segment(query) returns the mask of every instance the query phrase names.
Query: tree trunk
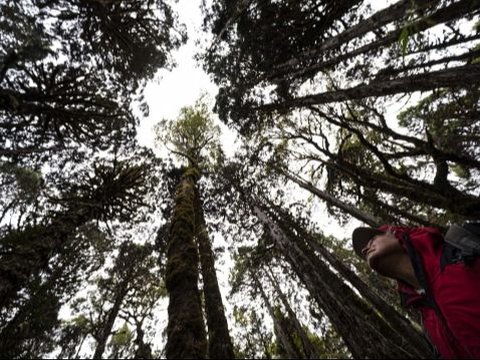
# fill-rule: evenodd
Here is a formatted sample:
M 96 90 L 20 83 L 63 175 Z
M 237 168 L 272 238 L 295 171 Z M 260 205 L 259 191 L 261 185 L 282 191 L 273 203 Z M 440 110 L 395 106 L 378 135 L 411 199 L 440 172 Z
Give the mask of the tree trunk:
M 270 269 L 265 273 L 274 287 L 282 302 L 287 312 L 288 316 L 291 320 L 301 340 L 305 357 L 309 359 L 317 359 L 321 357 L 317 350 L 314 344 L 309 340 L 308 336 L 293 310 L 290 305 L 285 295 L 281 290 L 279 285 Z
M 199 249 L 201 267 L 204 285 L 203 290 L 204 294 L 208 331 L 208 357 L 214 359 L 234 359 L 234 354 L 233 347 L 229 332 L 223 304 L 215 268 L 215 260 L 204 217 L 203 206 L 198 189 L 195 193 L 195 233 Z
M 134 359 L 152 359 L 152 355 L 151 346 L 147 343 L 144 342 L 144 332 L 142 328 L 142 323 L 140 322 L 136 322 L 136 333 L 137 335 L 134 342 L 137 346 L 137 348 L 134 355 Z
M 206 335 L 198 283 L 198 268 L 199 262 L 197 249 L 194 242 L 194 235 L 195 229 L 194 190 L 198 172 L 192 168 L 187 168 L 181 179 L 176 191 L 175 200 L 175 206 L 169 234 L 167 253 L 166 286 L 170 297 L 168 309 L 169 317 L 167 331 L 166 355 L 168 359 L 191 358 L 205 358 L 207 347 Z
M 428 343 L 424 338 L 421 332 L 414 328 L 412 324 L 381 298 L 351 270 L 340 261 L 322 245 L 306 230 L 300 226 L 294 221 L 284 217 L 284 211 L 277 208 L 275 211 L 282 218 L 282 222 L 288 222 L 289 226 L 302 238 L 306 241 L 307 245 L 311 248 L 311 251 L 316 251 L 345 279 L 354 287 L 359 291 L 360 295 L 372 304 L 375 308 L 396 332 L 400 336 L 406 339 L 410 345 L 412 349 L 417 349 L 419 356 L 427 358 L 431 355 L 431 349 Z
M 128 285 L 131 279 L 127 277 L 122 280 L 115 293 L 115 299 L 114 303 L 112 307 L 108 312 L 107 318 L 104 324 L 102 324 L 101 329 L 95 339 L 97 341 L 97 345 L 94 352 L 93 359 L 102 359 L 103 354 L 105 350 L 107 341 L 112 331 L 113 326 L 116 319 L 120 310 L 121 305 L 126 295 L 127 291 Z
M 278 172 L 304 189 L 309 191 L 313 194 L 324 200 L 329 204 L 335 206 L 359 220 L 364 222 L 372 227 L 377 227 L 381 225 L 380 221 L 371 215 L 361 211 L 355 207 L 349 204 L 343 202 L 328 193 L 317 188 L 310 183 L 304 180 L 297 176 L 292 174 L 286 170 L 278 168 L 275 168 Z

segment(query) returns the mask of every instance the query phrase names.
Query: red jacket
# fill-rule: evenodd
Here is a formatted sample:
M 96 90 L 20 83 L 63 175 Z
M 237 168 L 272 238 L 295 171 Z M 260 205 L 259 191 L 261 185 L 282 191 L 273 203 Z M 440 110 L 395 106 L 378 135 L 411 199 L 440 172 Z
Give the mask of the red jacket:
M 463 262 L 454 249 L 444 242 L 442 234 L 435 228 L 422 227 L 416 228 L 390 227 L 409 254 L 417 277 L 425 292 L 421 294 L 407 284 L 400 282 L 398 287 L 404 306 L 411 306 L 417 308 L 421 313 L 424 328 L 429 338 L 442 358 L 480 358 L 480 257 L 467 265 Z M 381 227 L 382 231 L 388 227 Z

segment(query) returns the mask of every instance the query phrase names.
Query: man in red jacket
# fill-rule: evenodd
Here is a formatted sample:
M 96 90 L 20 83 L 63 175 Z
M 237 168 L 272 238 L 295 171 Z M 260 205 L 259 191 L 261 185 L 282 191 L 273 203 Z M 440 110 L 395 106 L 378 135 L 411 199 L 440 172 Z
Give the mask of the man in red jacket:
M 371 228 L 357 228 L 353 233 L 353 247 L 356 253 L 368 263 L 369 267 L 382 275 L 397 280 L 403 307 L 415 307 L 420 311 L 425 331 L 441 358 L 480 358 L 480 257 L 473 258 L 466 263 L 459 250 L 444 241 L 443 236 L 438 229 L 426 227 L 406 228 L 408 227 L 382 226 L 377 229 Z

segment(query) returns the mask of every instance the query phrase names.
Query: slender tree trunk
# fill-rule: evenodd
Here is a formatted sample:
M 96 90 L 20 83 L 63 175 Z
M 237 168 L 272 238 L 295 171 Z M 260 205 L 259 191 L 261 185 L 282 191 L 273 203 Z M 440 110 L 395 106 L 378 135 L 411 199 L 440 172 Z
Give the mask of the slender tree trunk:
M 208 331 L 208 357 L 214 359 L 234 359 L 234 354 L 233 347 L 229 332 L 223 304 L 215 268 L 215 260 L 204 217 L 203 206 L 200 196 L 197 189 L 195 196 L 195 233 L 199 249 L 201 267 L 204 285 L 203 290 L 204 294 Z
M 352 205 L 346 203 L 329 194 L 328 192 L 321 190 L 316 187 L 311 183 L 292 173 L 285 169 L 275 168 L 275 170 L 304 189 L 317 196 L 329 204 L 338 208 L 355 218 L 373 227 L 379 227 L 382 223 L 379 217 L 375 217 L 363 211 Z M 403 217 L 415 223 L 425 226 L 439 226 L 416 216 L 411 214 L 398 208 L 392 207 L 392 206 L 382 202 L 375 202 L 374 204 L 380 208 L 384 208 L 388 213 L 392 213 Z M 372 199 L 364 198 L 371 203 L 372 203 Z
M 310 340 L 308 336 L 293 310 L 290 305 L 285 295 L 282 291 L 271 270 L 270 270 L 265 273 L 274 287 L 282 302 L 287 312 L 288 316 L 291 320 L 301 340 L 305 357 L 311 359 L 317 359 L 321 357 L 315 346 Z
M 286 357 L 292 359 L 298 358 L 299 354 L 295 350 L 295 349 L 290 340 L 289 335 L 280 322 L 276 314 L 274 309 L 271 304 L 261 284 L 256 275 L 252 272 L 249 273 L 254 282 L 255 286 L 259 291 L 265 305 L 273 321 L 275 333 L 286 353 Z
M 192 358 L 206 358 L 207 342 L 199 289 L 198 288 L 198 268 L 199 262 L 197 248 L 194 243 L 195 221 L 195 212 L 194 205 L 195 197 L 194 190 L 198 172 L 192 168 L 188 168 L 183 175 L 176 190 L 174 211 L 169 234 L 167 253 L 166 285 L 170 298 L 168 309 L 169 317 L 167 331 L 166 355 L 169 359 Z
M 117 288 L 114 303 L 112 307 L 109 311 L 105 323 L 101 327 L 100 331 L 95 339 L 97 343 L 93 357 L 93 359 L 102 359 L 103 354 L 105 350 L 108 338 L 112 332 L 113 326 L 116 319 L 120 310 L 121 305 L 126 295 L 128 286 L 130 280 L 127 276 L 120 284 Z
M 319 189 L 311 184 L 311 183 L 304 180 L 297 176 L 292 174 L 286 170 L 278 168 L 275 168 L 277 171 L 287 178 L 306 190 L 310 191 L 313 194 L 326 201 L 327 203 L 337 207 L 347 213 L 359 220 L 373 227 L 377 227 L 381 225 L 381 223 L 378 219 L 371 215 L 361 211 L 357 208 L 352 205 L 345 203 L 326 192 Z
M 134 355 L 134 359 L 152 359 L 152 354 L 150 345 L 144 342 L 144 332 L 142 328 L 142 323 L 137 321 L 136 326 L 136 331 L 137 337 L 136 335 L 135 343 L 137 346 L 137 348 Z

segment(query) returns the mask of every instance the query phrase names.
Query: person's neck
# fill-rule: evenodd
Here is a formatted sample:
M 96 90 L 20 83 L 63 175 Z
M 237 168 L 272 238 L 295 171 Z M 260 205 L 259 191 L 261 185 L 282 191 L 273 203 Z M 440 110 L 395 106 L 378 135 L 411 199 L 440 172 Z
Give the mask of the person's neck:
M 399 254 L 394 254 L 387 259 L 385 259 L 387 264 L 395 264 L 395 266 L 383 266 L 380 272 L 383 275 L 397 280 L 401 280 L 405 282 L 416 289 L 421 289 L 422 287 L 419 282 L 415 274 L 413 266 L 410 258 L 407 253 L 403 253 Z

